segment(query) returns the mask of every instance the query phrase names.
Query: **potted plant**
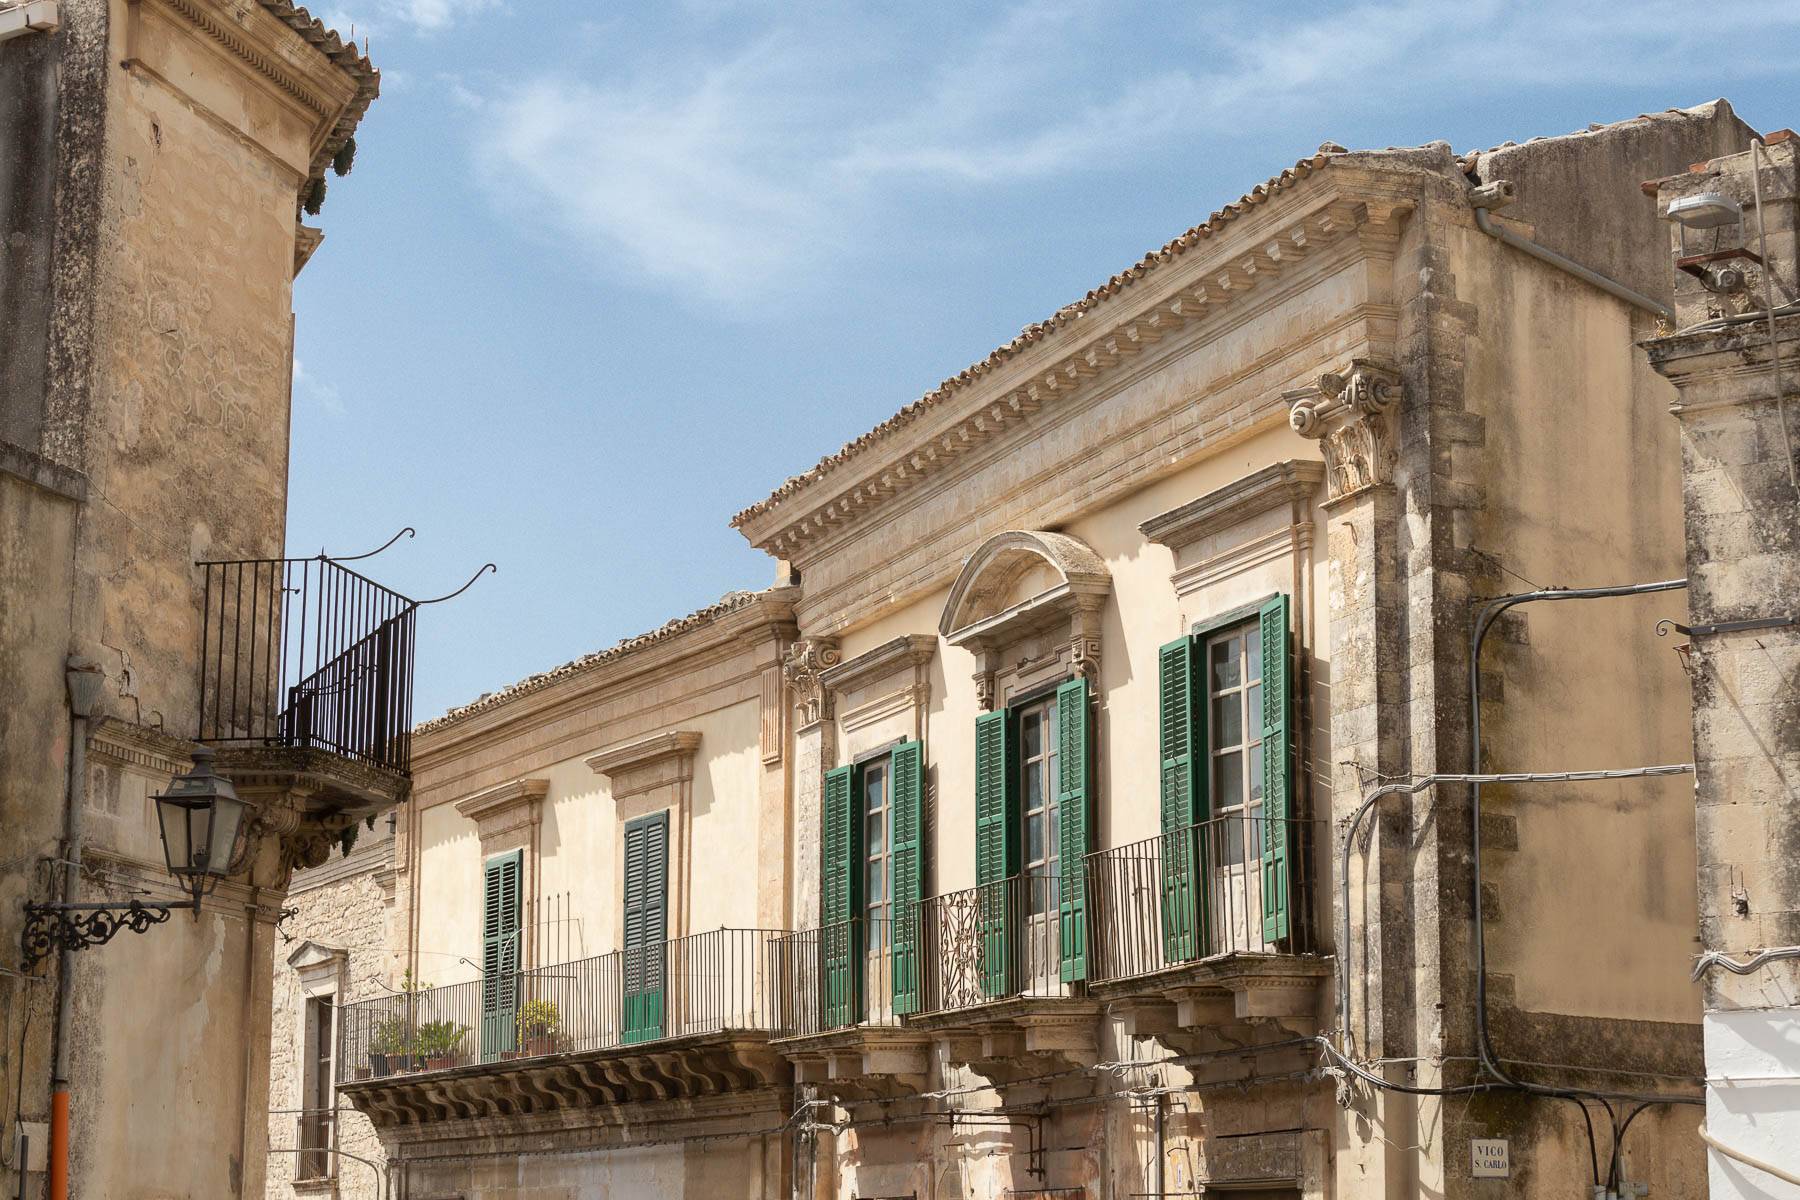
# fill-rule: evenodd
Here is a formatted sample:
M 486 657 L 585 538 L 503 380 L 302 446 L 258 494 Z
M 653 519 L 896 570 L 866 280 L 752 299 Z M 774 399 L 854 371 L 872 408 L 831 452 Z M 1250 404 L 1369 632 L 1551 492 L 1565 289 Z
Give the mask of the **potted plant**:
M 426 1022 L 418 1030 L 417 1044 L 426 1070 L 442 1070 L 457 1066 L 460 1059 L 458 1052 L 463 1037 L 470 1028 L 448 1020 Z
M 401 1016 L 394 1014 L 381 1019 L 374 1027 L 370 1041 L 369 1060 L 371 1073 L 376 1077 L 385 1077 L 404 1068 L 408 1052 L 409 1032 L 406 1023 Z
M 516 1013 L 516 1024 L 524 1055 L 529 1057 L 554 1053 L 557 1033 L 561 1024 L 560 1012 L 554 1001 L 537 999 L 525 1002 Z

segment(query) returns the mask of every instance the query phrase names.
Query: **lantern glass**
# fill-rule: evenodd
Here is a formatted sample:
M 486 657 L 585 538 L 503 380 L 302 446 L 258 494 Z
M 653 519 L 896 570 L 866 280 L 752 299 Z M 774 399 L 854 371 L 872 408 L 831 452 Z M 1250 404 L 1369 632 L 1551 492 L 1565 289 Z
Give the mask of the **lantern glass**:
M 229 866 L 235 849 L 245 803 L 234 795 L 218 795 L 212 803 L 205 869 L 210 876 L 222 878 L 229 873 Z
M 192 848 L 194 844 L 192 816 L 197 810 L 193 805 L 171 796 L 158 796 L 156 802 L 168 869 L 173 875 L 184 876 L 192 869 Z

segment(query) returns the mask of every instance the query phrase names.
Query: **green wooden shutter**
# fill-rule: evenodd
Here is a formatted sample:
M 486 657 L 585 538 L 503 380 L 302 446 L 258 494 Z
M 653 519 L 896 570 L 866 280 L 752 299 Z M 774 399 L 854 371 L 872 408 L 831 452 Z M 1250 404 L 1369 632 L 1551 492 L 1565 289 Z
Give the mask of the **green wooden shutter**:
M 1199 698 L 1204 694 L 1203 646 L 1191 636 L 1163 645 L 1159 651 L 1160 862 L 1162 927 L 1165 960 L 1170 963 L 1188 962 L 1204 954 L 1209 944 L 1208 867 L 1197 825 L 1207 817 L 1207 764 L 1204 710 Z
M 891 904 L 891 980 L 893 1013 L 904 1015 L 919 1011 L 918 906 L 922 892 L 922 822 L 923 775 L 922 744 L 911 740 L 893 749 L 891 760 L 892 849 L 890 890 Z
M 1016 740 L 1009 712 L 999 711 L 981 714 L 975 723 L 976 782 L 975 786 L 977 915 L 982 937 L 981 990 L 990 999 L 1010 994 L 1013 919 L 1009 878 L 1019 871 L 1019 838 L 1017 806 L 1013 801 L 1016 776 Z
M 1290 932 L 1290 814 L 1292 742 L 1290 728 L 1292 709 L 1288 598 L 1283 594 L 1264 604 L 1259 613 L 1263 687 L 1262 741 L 1263 749 L 1262 925 L 1264 943 L 1273 943 L 1288 937 Z
M 624 918 L 622 964 L 623 1016 L 622 1042 L 632 1043 L 656 1039 L 663 1036 L 667 937 L 667 892 L 668 814 L 667 810 L 630 821 L 625 825 Z
M 860 778 L 854 767 L 845 766 L 826 772 L 823 789 L 821 852 L 820 973 L 825 1026 L 838 1027 L 855 1023 L 858 1018 L 861 950 L 859 900 L 861 865 L 858 850 L 862 820 Z
M 521 850 L 487 860 L 484 866 L 481 1045 L 483 1061 L 494 1061 L 501 1053 L 516 1049 L 516 1015 L 518 1000 Z
M 1089 717 L 1089 690 L 1086 678 L 1077 678 L 1060 685 L 1056 694 L 1058 733 L 1058 804 L 1060 881 L 1059 906 L 1060 975 L 1065 983 L 1087 978 L 1088 950 L 1085 859 L 1090 847 L 1090 789 L 1092 732 Z

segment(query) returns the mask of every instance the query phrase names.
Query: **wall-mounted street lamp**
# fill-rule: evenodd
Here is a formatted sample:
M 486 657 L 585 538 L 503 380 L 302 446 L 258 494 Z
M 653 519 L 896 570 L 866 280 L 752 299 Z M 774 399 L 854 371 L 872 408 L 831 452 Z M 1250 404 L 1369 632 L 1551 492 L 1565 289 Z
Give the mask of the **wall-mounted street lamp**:
M 167 791 L 154 797 L 168 870 L 194 899 L 179 902 L 75 903 L 27 903 L 23 942 L 23 969 L 28 970 L 56 949 L 76 950 L 107 943 L 122 929 L 137 933 L 167 921 L 175 910 L 190 910 L 198 920 L 200 900 L 228 873 L 238 846 L 246 805 L 230 782 L 213 769 L 214 751 L 203 745 L 194 750 L 192 770 L 174 780 Z

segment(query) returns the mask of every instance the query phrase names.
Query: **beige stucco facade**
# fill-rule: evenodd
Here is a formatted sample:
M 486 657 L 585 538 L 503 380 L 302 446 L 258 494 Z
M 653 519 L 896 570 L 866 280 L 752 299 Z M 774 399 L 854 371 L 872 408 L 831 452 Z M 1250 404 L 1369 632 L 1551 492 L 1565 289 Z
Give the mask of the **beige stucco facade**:
M 176 901 L 150 799 L 189 767 L 198 729 L 203 580 L 197 559 L 280 557 L 286 501 L 293 278 L 319 239 L 298 221 L 300 199 L 343 144 L 377 90 L 377 75 L 362 56 L 290 4 L 65 0 L 53 26 L 0 44 L 0 106 L 7 128 L 0 174 L 0 588 L 0 823 L 9 844 L 0 880 L 0 943 L 24 945 L 28 903 Z M 199 909 L 105 944 L 0 973 L 0 1069 L 20 1090 L 8 1108 L 0 1186 L 9 1194 L 115 1197 L 260 1195 L 269 1143 L 261 1101 L 268 1089 L 269 960 L 287 875 L 344 823 L 302 798 L 336 767 L 265 772 L 232 768 L 252 815 L 231 872 Z M 355 786 L 394 796 L 404 782 L 349 771 Z M 62 1092 L 69 1116 L 66 1154 L 56 1151 L 56 1096 Z M 14 1152 L 21 1129 L 36 1147 L 23 1164 Z
M 347 1013 L 342 1100 L 371 1119 L 402 1195 L 836 1198 L 1183 1195 L 1584 1195 L 1598 1173 L 1674 1198 L 1705 1194 L 1690 1104 L 1700 1096 L 1700 990 L 1690 980 L 1696 923 L 1688 679 L 1654 622 L 1687 613 L 1680 589 L 1509 610 L 1481 648 L 1480 753 L 1472 752 L 1470 637 L 1482 601 L 1514 592 L 1679 580 L 1684 572 L 1679 432 L 1655 413 L 1673 392 L 1636 350 L 1668 303 L 1663 233 L 1639 183 L 1744 145 L 1750 133 L 1722 102 L 1491 151 L 1321 149 L 738 514 L 733 524 L 777 561 L 777 582 L 467 705 L 417 730 L 417 790 L 398 818 L 391 974 Z M 1264 710 L 1261 732 L 1287 800 L 1286 817 L 1226 809 L 1170 824 L 1169 648 L 1192 636 L 1196 656 L 1230 644 L 1286 664 L 1292 699 Z M 1053 859 L 1060 899 L 1039 909 L 1027 869 L 1001 879 L 982 864 L 984 794 L 980 727 L 1021 729 L 1051 702 L 1086 770 L 1060 784 L 1088 853 Z M 832 788 L 902 787 L 918 763 L 918 902 L 841 920 L 843 845 L 882 839 L 834 825 Z M 634 1035 L 629 827 L 668 814 L 656 1020 Z M 444 1016 L 467 1028 L 456 1054 L 396 1067 L 372 1030 Z M 1484 785 L 1428 784 L 1363 806 L 1378 785 L 1445 774 L 1630 770 L 1656 764 L 1670 775 Z M 494 863 L 519 853 L 518 970 L 487 946 Z M 1204 846 L 1197 945 L 1169 934 L 1180 844 Z M 1632 1124 L 1618 1155 L 1597 1093 L 1659 1097 Z M 553 998 L 562 1027 L 529 1047 L 506 1032 L 528 1002 Z M 1609 292 L 1502 241 L 1488 227 L 1571 258 L 1617 282 Z M 1230 753 L 1227 686 L 1204 669 L 1209 746 Z M 1506 1141 L 1508 1176 L 1475 1176 L 1474 1141 Z M 407 970 L 439 987 L 423 999 L 392 998 Z M 701 961 L 695 948 L 733 940 L 741 956 Z M 917 958 L 849 952 L 893 938 Z M 1006 779 L 1026 779 L 1036 752 L 1021 747 Z

